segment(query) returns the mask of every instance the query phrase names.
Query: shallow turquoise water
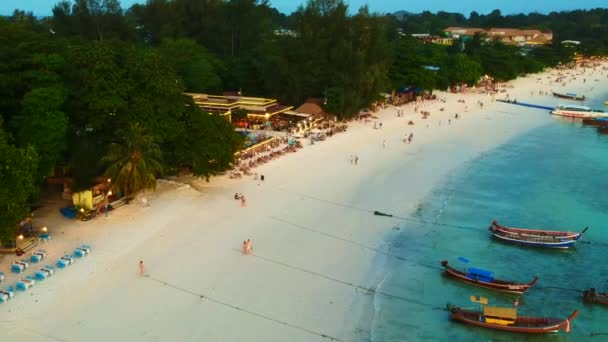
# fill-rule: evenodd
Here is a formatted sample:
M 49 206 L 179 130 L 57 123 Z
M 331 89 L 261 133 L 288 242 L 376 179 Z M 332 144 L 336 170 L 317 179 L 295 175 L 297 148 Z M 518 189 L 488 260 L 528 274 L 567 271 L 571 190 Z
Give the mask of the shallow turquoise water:
M 386 277 L 380 285 L 381 291 L 402 297 L 397 299 L 379 295 L 375 296 L 376 316 L 372 325 L 372 341 L 608 341 L 608 307 L 584 305 L 577 291 L 592 287 L 603 289 L 608 277 L 608 135 L 598 135 L 595 128 L 585 127 L 567 120 L 558 120 L 547 115 L 547 125 L 529 132 L 463 166 L 431 193 L 413 216 L 427 222 L 445 223 L 450 226 L 405 222 L 401 232 L 387 241 L 392 253 L 407 258 L 407 262 L 393 258 L 386 261 Z M 498 278 L 527 282 L 537 275 L 540 281 L 520 300 L 519 314 L 565 318 L 576 308 L 581 313 L 572 323 L 572 332 L 540 336 L 528 336 L 470 327 L 450 321 L 448 312 L 443 310 L 447 302 L 473 308 L 469 295 L 482 295 L 489 298 L 491 304 L 510 306 L 516 297 L 465 285 L 442 277 L 439 262 L 444 259 L 457 266 L 464 266 L 456 260 L 459 256 L 468 257 L 472 266 L 493 270 Z M 492 241 L 487 228 L 493 219 L 510 226 L 579 231 L 586 226 L 591 227 L 580 242 L 571 250 L 550 250 L 526 248 Z

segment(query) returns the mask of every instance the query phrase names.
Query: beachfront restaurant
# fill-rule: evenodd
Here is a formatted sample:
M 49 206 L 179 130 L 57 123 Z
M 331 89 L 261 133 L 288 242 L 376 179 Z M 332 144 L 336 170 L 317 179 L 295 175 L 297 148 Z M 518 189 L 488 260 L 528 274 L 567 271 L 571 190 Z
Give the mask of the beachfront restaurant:
M 222 95 L 216 95 L 193 93 L 185 93 L 193 98 L 195 104 L 199 106 L 202 110 L 212 114 L 218 114 L 226 117 L 229 121 L 242 128 L 255 129 L 261 130 L 270 128 L 271 124 L 271 119 L 294 108 L 292 107 L 279 104 L 276 99 L 272 99 L 253 97 L 247 97 L 243 96 L 238 93 L 227 92 Z M 242 117 L 235 117 L 241 112 L 246 114 Z

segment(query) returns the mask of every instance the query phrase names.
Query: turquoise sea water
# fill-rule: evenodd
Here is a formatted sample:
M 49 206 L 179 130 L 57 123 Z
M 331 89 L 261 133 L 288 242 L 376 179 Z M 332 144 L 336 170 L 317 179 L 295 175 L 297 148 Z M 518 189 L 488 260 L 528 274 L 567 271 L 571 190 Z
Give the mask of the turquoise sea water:
M 602 291 L 608 279 L 608 135 L 598 135 L 597 130 L 568 120 L 560 120 L 547 115 L 547 124 L 524 134 L 464 165 L 431 193 L 412 216 L 424 221 L 448 224 L 443 225 L 406 222 L 400 232 L 387 241 L 392 253 L 404 257 L 410 261 L 388 258 L 385 267 L 386 275 L 379 288 L 382 292 L 397 295 L 400 299 L 378 295 L 374 297 L 375 316 L 371 329 L 372 341 L 608 341 L 608 307 L 583 304 L 580 293 L 572 290 L 583 290 L 593 286 Z M 565 318 L 576 308 L 581 314 L 572 322 L 570 335 L 564 333 L 536 336 L 498 332 L 451 322 L 447 311 L 443 310 L 448 302 L 465 307 L 476 307 L 469 300 L 470 295 L 481 295 L 489 298 L 491 304 L 510 306 L 516 296 L 489 291 L 450 280 L 441 275 L 440 260 L 447 260 L 454 266 L 465 266 L 456 259 L 460 256 L 470 259 L 469 265 L 492 270 L 497 278 L 527 282 L 538 276 L 540 281 L 520 299 L 519 314 Z M 534 249 L 501 243 L 491 239 L 487 228 L 493 219 L 510 226 L 579 231 L 586 226 L 590 227 L 583 239 L 571 250 L 554 250 Z M 602 108 L 605 95 L 592 105 Z

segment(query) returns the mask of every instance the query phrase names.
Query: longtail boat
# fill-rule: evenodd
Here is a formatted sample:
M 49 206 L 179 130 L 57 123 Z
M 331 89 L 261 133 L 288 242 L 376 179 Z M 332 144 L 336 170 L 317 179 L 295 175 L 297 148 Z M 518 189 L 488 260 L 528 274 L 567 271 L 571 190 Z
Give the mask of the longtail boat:
M 593 118 L 583 118 L 582 122 L 586 125 L 601 127 L 608 127 L 608 118 L 605 117 L 601 118 L 595 118 L 591 117 Z
M 483 310 L 471 310 L 458 307 L 450 307 L 452 320 L 475 326 L 491 329 L 511 332 L 532 334 L 555 333 L 561 330 L 570 331 L 570 322 L 579 314 L 577 309 L 566 319 L 542 317 L 517 316 L 517 308 L 507 308 L 501 307 L 483 306 Z
M 579 95 L 572 93 L 562 93 L 552 92 L 555 97 L 567 99 L 580 101 L 584 101 L 586 98 L 585 96 Z
M 493 272 L 477 268 L 469 267 L 465 273 L 452 267 L 447 263 L 449 262 L 445 260 L 440 263 L 445 269 L 444 274 L 452 278 L 463 282 L 472 285 L 494 290 L 504 292 L 518 294 L 523 294 L 539 280 L 536 276 L 530 283 L 525 284 L 523 283 L 519 283 L 503 280 L 494 279 Z
M 595 303 L 599 304 L 608 305 L 608 293 L 604 292 L 605 293 L 600 293 L 596 292 L 595 288 L 591 288 L 583 292 L 583 300 L 588 303 Z
M 583 236 L 589 227 L 585 227 L 580 233 L 558 231 L 540 230 L 506 227 L 499 224 L 494 220 L 489 228 L 489 229 L 494 237 L 500 240 L 513 243 L 536 247 L 559 248 L 565 249 L 570 247 Z
M 586 302 L 589 303 L 594 303 L 608 305 L 608 282 L 607 280 L 603 293 L 598 293 L 595 288 L 591 288 L 585 291 L 584 291 L 582 299 Z

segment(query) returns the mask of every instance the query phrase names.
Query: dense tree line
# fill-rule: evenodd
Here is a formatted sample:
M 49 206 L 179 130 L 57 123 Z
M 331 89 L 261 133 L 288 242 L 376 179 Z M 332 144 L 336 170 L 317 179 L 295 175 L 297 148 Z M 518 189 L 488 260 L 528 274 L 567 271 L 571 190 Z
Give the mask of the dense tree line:
M 459 14 L 443 13 L 396 16 L 371 14 L 365 6 L 352 14 L 343 0 L 310 0 L 289 16 L 280 13 L 265 0 L 150 0 L 123 10 L 118 0 L 74 0 L 58 2 L 51 17 L 40 19 L 21 11 L 0 19 L 0 171 L 0 230 L 4 239 L 14 233 L 14 223 L 27 213 L 27 207 L 47 177 L 58 167 L 72 177 L 74 191 L 89 188 L 101 174 L 111 177 L 120 191 L 129 194 L 154 186 L 156 177 L 188 169 L 198 176 L 207 177 L 230 168 L 243 140 L 222 117 L 203 113 L 184 92 L 218 93 L 239 90 L 247 95 L 275 97 L 286 103 L 297 105 L 309 97 L 324 97 L 326 110 L 343 118 L 351 117 L 378 99 L 379 93 L 407 86 L 416 86 L 427 90 L 444 89 L 454 84 L 474 84 L 484 73 L 505 81 L 570 59 L 572 52 L 558 44 L 533 50 L 524 55 L 518 48 L 493 42 L 487 43 L 480 37 L 446 46 L 422 43 L 396 31 L 437 33 L 448 25 L 481 26 L 546 27 L 554 30 L 557 39 L 577 39 L 583 41 L 583 53 L 605 52 L 607 10 L 581 11 L 543 15 L 502 16 L 496 11 L 486 16 L 473 13 L 467 18 Z

